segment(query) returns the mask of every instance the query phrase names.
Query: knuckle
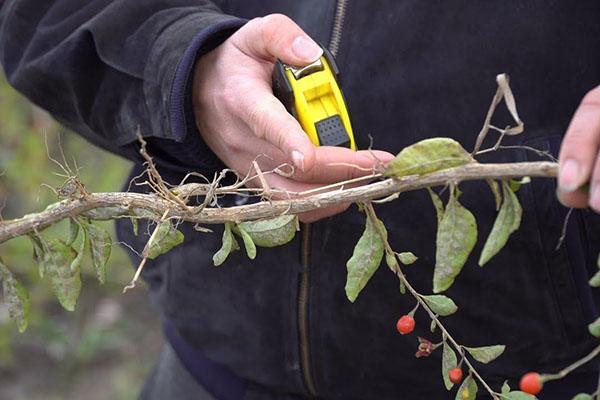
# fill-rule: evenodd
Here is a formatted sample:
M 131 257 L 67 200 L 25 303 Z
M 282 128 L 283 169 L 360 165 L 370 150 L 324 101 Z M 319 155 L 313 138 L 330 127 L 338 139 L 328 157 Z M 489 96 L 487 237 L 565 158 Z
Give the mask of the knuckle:
M 592 108 L 600 111 L 600 85 L 591 90 L 586 93 L 581 102 L 581 108 Z
M 254 131 L 257 137 L 262 138 L 262 139 L 266 138 L 270 128 L 269 118 L 269 111 L 271 107 L 271 102 L 267 100 L 262 100 L 257 102 L 250 106 L 247 112 L 247 119 L 249 123 Z
M 271 14 L 262 18 L 260 29 L 260 34 L 262 41 L 266 44 L 271 44 L 276 43 L 280 41 L 283 35 L 280 34 L 284 29 L 287 26 L 292 22 L 290 18 L 282 14 Z

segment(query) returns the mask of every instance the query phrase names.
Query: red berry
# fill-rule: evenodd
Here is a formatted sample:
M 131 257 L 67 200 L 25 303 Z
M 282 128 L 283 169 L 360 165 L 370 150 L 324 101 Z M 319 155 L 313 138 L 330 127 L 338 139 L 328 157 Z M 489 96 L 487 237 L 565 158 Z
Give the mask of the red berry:
M 541 378 L 539 374 L 534 372 L 530 372 L 522 376 L 520 383 L 520 387 L 521 391 L 529 394 L 536 395 L 542 390 L 543 383 Z
M 462 369 L 458 368 L 454 368 L 449 371 L 449 378 L 452 383 L 457 384 L 458 384 L 462 381 L 463 377 L 463 373 Z
M 403 335 L 411 333 L 414 330 L 415 326 L 415 321 L 413 317 L 409 315 L 403 315 L 398 321 L 396 326 L 399 333 Z

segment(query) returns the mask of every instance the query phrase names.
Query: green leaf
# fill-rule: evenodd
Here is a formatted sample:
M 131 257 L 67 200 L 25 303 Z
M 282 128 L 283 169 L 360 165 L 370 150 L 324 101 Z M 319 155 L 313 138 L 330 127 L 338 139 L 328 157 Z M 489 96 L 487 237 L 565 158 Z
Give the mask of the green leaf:
M 135 216 L 131 216 L 130 219 L 131 222 L 134 235 L 134 236 L 138 236 L 139 228 L 139 221 L 137 217 Z
M 459 143 L 452 139 L 448 138 L 433 138 L 426 139 L 404 148 L 389 165 L 384 173 L 385 176 L 390 176 L 399 177 L 409 175 L 420 175 L 467 164 L 474 160 L 471 156 Z
M 387 253 L 386 251 L 385 255 L 386 263 L 390 269 L 394 271 L 397 269 L 398 265 L 395 254 L 393 253 Z
M 501 206 L 502 201 L 502 197 L 499 184 L 495 180 L 491 179 L 486 179 L 486 181 L 492 192 L 494 196 L 496 208 L 496 210 L 499 210 Z
M 85 227 L 82 228 L 83 235 L 76 256 L 71 263 L 70 267 L 72 271 L 80 270 L 82 261 L 84 256 L 85 252 L 86 245 L 88 241 L 88 236 L 87 231 Z M 83 224 L 83 222 L 77 221 L 78 225 L 79 223 Z
M 593 287 L 600 287 L 600 271 L 599 271 L 594 274 L 594 275 L 589 281 L 589 285 Z
M 456 305 L 453 300 L 446 296 L 442 295 L 430 295 L 428 296 L 422 296 L 422 298 L 427 304 L 434 313 L 443 316 L 447 316 L 455 313 L 459 309 Z
M 599 318 L 595 320 L 595 321 L 588 325 L 588 329 L 591 334 L 596 337 L 600 337 L 600 318 Z
M 432 320 L 430 324 L 430 329 L 431 333 L 434 333 L 436 329 L 437 325 L 435 320 Z
M 87 231 L 90 246 L 92 262 L 97 276 L 100 283 L 105 284 L 107 273 L 107 264 L 110 257 L 112 246 L 112 240 L 110 234 L 103 228 L 93 224 L 94 223 L 89 223 L 84 227 Z
M 593 400 L 593 397 L 590 395 L 585 393 L 581 393 L 579 394 L 577 394 L 574 398 L 573 396 L 572 400 Z
M 535 400 L 538 398 L 530 394 L 520 391 L 514 391 L 502 395 L 503 400 L 504 399 L 511 400 Z
M 347 298 L 353 303 L 378 268 L 382 260 L 384 251 L 384 245 L 382 240 L 371 218 L 367 218 L 365 230 L 356 245 L 352 256 L 347 262 L 347 280 L 345 288 Z M 375 222 L 385 229 L 383 224 L 378 218 Z
M 456 193 L 452 190 L 443 218 L 438 228 L 436 243 L 436 263 L 434 271 L 433 290 L 436 294 L 444 291 L 450 287 L 466 262 L 469 255 L 475 245 L 477 238 L 477 229 L 475 217 L 465 208 L 459 203 Z
M 438 227 L 440 225 L 444 215 L 444 206 L 442 201 L 438 195 L 430 188 L 427 188 L 429 194 L 433 203 L 434 207 L 436 211 Z
M 69 238 L 66 244 L 68 245 L 72 245 L 75 241 L 77 238 L 79 231 L 79 223 L 74 218 L 70 218 L 69 221 L 69 225 L 70 233 Z
M 77 255 L 76 251 L 61 240 L 53 240 L 48 243 L 48 248 L 44 255 L 44 261 L 46 272 L 51 284 L 54 293 L 63 307 L 69 311 L 74 311 L 75 306 L 80 293 L 81 287 L 80 268 L 72 270 L 71 265 Z
M 495 345 L 491 346 L 479 347 L 475 348 L 465 347 L 463 348 L 468 351 L 474 359 L 482 363 L 488 363 L 492 361 L 501 355 L 505 350 L 506 346 L 502 345 Z
M 147 256 L 149 259 L 153 259 L 161 255 L 166 253 L 183 242 L 184 240 L 184 235 L 172 225 L 170 221 L 164 221 L 158 225 L 156 235 L 151 245 L 147 250 Z
M 442 362 L 442 374 L 445 386 L 447 390 L 451 390 L 454 385 L 450 380 L 449 375 L 450 370 L 457 367 L 458 363 L 456 354 L 452 348 L 444 341 L 443 345 Z
M 402 295 L 406 294 L 406 287 L 403 281 L 400 280 L 399 286 L 399 290 Z
M 257 253 L 256 246 L 251 237 L 243 228 L 239 226 L 234 227 L 234 232 L 238 234 L 243 240 L 246 252 L 249 258 L 253 260 L 255 259 Z
M 298 220 L 296 215 L 286 215 L 271 219 L 239 223 L 238 226 L 248 233 L 255 245 L 261 247 L 274 247 L 283 245 L 293 240 L 298 229 Z
M 520 225 L 522 214 L 522 209 L 518 199 L 515 194 L 505 182 L 502 183 L 503 195 L 503 203 L 494 223 L 493 227 L 486 241 L 479 260 L 479 265 L 482 266 L 486 263 L 504 247 L 511 233 L 518 229 Z
M 235 238 L 232 232 L 232 223 L 226 223 L 224 229 L 222 240 L 222 246 L 218 252 L 213 255 L 213 263 L 215 266 L 219 266 L 224 263 L 227 258 L 232 251 L 239 247 Z
M 22 284 L 16 279 L 8 268 L 7 268 L 2 259 L 0 259 L 0 280 L 2 281 L 2 285 L 4 297 L 4 301 L 8 307 L 9 316 L 17 325 L 19 332 L 23 333 L 27 329 L 29 321 L 31 305 L 28 292 Z
M 400 261 L 403 265 L 410 265 L 416 262 L 419 259 L 411 252 L 401 252 L 403 253 L 398 253 L 398 257 Z
M 515 193 L 519 190 L 522 185 L 530 183 L 531 181 L 530 177 L 526 176 L 519 180 L 515 179 L 511 179 L 509 183 L 510 188 L 513 193 Z
M 504 381 L 503 385 L 502 386 L 501 392 L 502 394 L 506 394 L 510 392 L 510 387 L 508 383 L 508 381 Z
M 463 382 L 459 388 L 456 395 L 456 400 L 475 400 L 478 389 L 477 385 L 474 379 L 469 375 Z
M 40 235 L 33 233 L 28 235 L 33 247 L 34 257 L 38 265 L 38 269 L 40 277 L 43 278 L 45 274 L 45 270 L 44 257 L 46 251 L 47 245 L 44 240 Z

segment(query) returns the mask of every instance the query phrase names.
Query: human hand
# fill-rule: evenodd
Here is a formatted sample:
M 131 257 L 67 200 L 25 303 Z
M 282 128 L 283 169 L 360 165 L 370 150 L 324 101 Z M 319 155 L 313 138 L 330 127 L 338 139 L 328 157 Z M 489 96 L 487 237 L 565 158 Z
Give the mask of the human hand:
M 201 58 L 195 70 L 193 93 L 194 112 L 198 129 L 205 142 L 226 165 L 243 176 L 249 172 L 253 161 L 257 161 L 263 171 L 270 171 L 285 163 L 292 163 L 295 167 L 294 175 L 288 177 L 272 174 L 264 175 L 270 187 L 296 192 L 312 189 L 316 187 L 365 175 L 375 162 L 374 156 L 385 163 L 393 158 L 390 153 L 378 151 L 353 151 L 349 149 L 336 147 L 315 147 L 299 124 L 272 93 L 271 80 L 274 63 L 277 58 L 290 65 L 299 66 L 308 65 L 321 56 L 323 50 L 290 19 L 282 15 L 275 14 L 251 20 L 221 45 Z M 302 214 L 301 221 L 309 222 L 345 211 L 347 204 Z M 254 186 L 259 186 L 259 182 L 249 182 Z
M 563 141 L 560 152 L 559 161 L 558 195 L 559 199 L 565 206 L 577 208 L 591 207 L 595 212 L 600 212 L 600 156 L 599 152 L 600 142 L 600 85 L 586 94 L 574 115 Z M 585 184 L 590 183 L 589 187 Z

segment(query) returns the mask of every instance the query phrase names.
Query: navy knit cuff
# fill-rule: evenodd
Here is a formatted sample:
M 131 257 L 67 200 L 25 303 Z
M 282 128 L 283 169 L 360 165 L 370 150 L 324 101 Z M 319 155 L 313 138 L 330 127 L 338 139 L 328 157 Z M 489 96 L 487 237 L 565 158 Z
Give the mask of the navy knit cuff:
M 216 23 L 202 30 L 194 37 L 184 53 L 177 67 L 171 89 L 169 104 L 169 117 L 172 137 L 177 143 L 173 144 L 179 148 L 177 157 L 182 159 L 180 161 L 191 166 L 197 166 L 200 160 L 203 167 L 217 168 L 223 165 L 204 142 L 197 131 L 194 119 L 192 104 L 192 98 L 193 70 L 198 58 L 215 48 L 225 40 L 234 32 L 247 22 L 246 20 L 231 18 Z M 169 149 L 163 149 L 170 153 Z

